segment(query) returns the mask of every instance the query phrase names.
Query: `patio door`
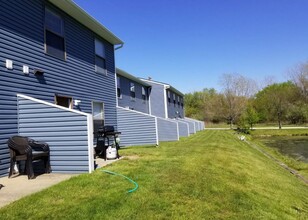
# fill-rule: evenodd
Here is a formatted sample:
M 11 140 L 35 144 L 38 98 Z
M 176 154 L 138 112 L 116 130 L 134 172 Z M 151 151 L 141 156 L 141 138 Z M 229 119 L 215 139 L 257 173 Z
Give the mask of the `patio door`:
M 99 127 L 104 126 L 104 104 L 101 102 L 92 102 L 92 108 L 93 122 L 93 126 L 94 136 L 96 139 L 96 132 L 98 131 Z

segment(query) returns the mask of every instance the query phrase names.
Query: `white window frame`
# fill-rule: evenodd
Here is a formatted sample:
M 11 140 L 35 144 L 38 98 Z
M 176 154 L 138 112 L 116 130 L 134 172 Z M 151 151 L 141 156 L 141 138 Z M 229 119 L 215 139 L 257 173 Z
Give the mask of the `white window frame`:
M 92 108 L 93 124 L 93 131 L 95 131 L 95 122 L 93 121 L 97 121 L 102 120 L 103 122 L 103 123 L 102 127 L 105 123 L 105 106 L 103 102 L 99 101 L 92 101 Z M 96 118 L 94 114 L 94 104 L 96 103 L 101 104 L 102 106 L 102 111 L 100 113 L 102 116 L 102 118 Z
M 134 82 L 130 82 L 130 92 L 131 100 L 135 100 L 136 99 L 135 84 Z M 134 97 L 133 95 L 134 93 Z

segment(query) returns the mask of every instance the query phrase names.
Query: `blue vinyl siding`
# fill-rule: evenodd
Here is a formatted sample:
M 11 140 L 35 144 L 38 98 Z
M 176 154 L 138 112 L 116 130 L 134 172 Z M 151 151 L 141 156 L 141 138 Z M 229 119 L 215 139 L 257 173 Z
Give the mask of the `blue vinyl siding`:
M 148 94 L 147 87 L 144 87 L 146 91 L 146 100 L 142 100 L 142 85 L 136 82 L 119 75 L 117 76 L 120 77 L 120 85 L 122 97 L 118 99 L 118 106 L 126 108 L 127 107 L 128 107 L 133 110 L 134 110 L 149 114 L 149 111 Z M 130 93 L 130 83 L 133 82 L 135 86 L 135 99 L 132 99 Z
M 178 119 L 184 122 L 188 123 L 189 127 L 189 133 L 191 134 L 195 134 L 196 132 L 195 123 L 193 121 L 189 120 L 188 121 L 185 117 L 185 119 Z
M 115 80 L 114 49 L 113 45 L 95 35 L 94 33 L 63 12 L 46 1 L 34 0 L 16 0 L 12 1 L 0 1 L 0 111 L 0 118 L 1 122 L 0 137 L 0 176 L 6 175 L 8 171 L 8 166 L 9 156 L 6 142 L 9 137 L 17 134 L 17 104 L 16 93 L 23 94 L 52 103 L 55 103 L 55 94 L 70 97 L 81 100 L 80 106 L 73 106 L 77 110 L 88 113 L 92 113 L 92 101 L 95 101 L 104 103 L 105 116 L 105 124 L 116 126 L 116 95 Z M 45 54 L 44 43 L 44 17 L 45 3 L 52 10 L 58 13 L 63 18 L 64 23 L 66 54 L 66 60 L 62 60 Z M 106 67 L 108 72 L 107 76 L 95 72 L 95 63 L 94 40 L 96 38 L 100 39 L 105 44 L 106 54 Z M 44 71 L 44 77 L 38 77 L 33 74 L 33 69 L 40 69 Z M 13 70 L 6 69 L 5 64 L 6 59 L 13 60 Z M 22 71 L 23 64 L 29 66 L 30 74 L 26 75 Z
M 179 95 L 168 89 L 164 92 L 166 92 L 167 102 L 167 104 L 168 118 L 172 118 L 170 119 L 181 117 L 179 118 L 183 118 L 184 116 L 184 110 L 181 105 L 182 104 L 178 105 L 178 97 L 180 97 L 183 101 L 183 97 Z M 170 102 L 168 102 L 168 90 L 170 93 Z M 175 99 L 176 101 L 175 106 L 173 100 L 173 95 L 175 95 Z
M 186 117 L 185 116 L 185 120 L 189 121 L 193 123 L 194 123 L 195 131 L 197 132 L 201 130 L 200 124 L 198 120 Z
M 89 171 L 89 160 L 88 137 L 87 116 L 68 111 L 29 100 L 19 97 L 18 98 L 18 107 L 19 135 L 28 137 L 48 143 L 50 147 L 50 156 L 52 172 L 59 173 L 80 173 Z
M 181 137 L 185 137 L 189 136 L 189 127 L 188 123 L 181 121 L 177 120 L 179 132 L 179 134 Z
M 152 115 L 159 117 L 166 118 L 167 116 L 165 110 L 165 101 L 164 96 L 165 90 L 164 85 L 158 84 L 150 81 L 146 81 L 146 83 L 151 85 L 152 86 L 150 94 L 150 98 L 151 114 Z
M 158 145 L 158 139 L 156 129 L 156 121 L 155 117 L 135 111 L 127 109 L 120 107 L 117 108 L 118 118 L 118 129 L 121 133 L 120 138 L 121 142 L 120 145 L 123 146 L 146 145 Z
M 169 119 L 165 119 L 163 118 L 157 117 L 158 136 L 158 140 L 161 141 L 175 141 L 179 140 L 178 125 L 176 121 L 173 121 Z

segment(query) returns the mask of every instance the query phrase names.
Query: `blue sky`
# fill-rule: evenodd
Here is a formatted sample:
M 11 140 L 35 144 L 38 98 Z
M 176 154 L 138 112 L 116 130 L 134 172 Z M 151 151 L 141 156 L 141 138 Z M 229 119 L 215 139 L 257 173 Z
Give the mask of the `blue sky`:
M 237 73 L 261 82 L 268 77 L 273 77 L 278 82 L 287 80 L 286 71 L 296 64 L 308 60 L 308 0 L 154 0 L 75 0 L 76 3 L 125 42 L 124 47 L 116 52 L 116 66 L 136 76 L 146 78 L 150 76 L 155 80 L 169 83 L 184 93 L 202 90 L 204 88 L 213 88 L 220 90 L 219 82 L 223 73 Z

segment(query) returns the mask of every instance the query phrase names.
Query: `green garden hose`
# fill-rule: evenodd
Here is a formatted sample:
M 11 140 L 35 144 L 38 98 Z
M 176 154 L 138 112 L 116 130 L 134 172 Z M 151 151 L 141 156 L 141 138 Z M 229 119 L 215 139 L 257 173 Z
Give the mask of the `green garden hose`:
M 114 175 L 120 176 L 128 180 L 134 184 L 135 186 L 135 188 L 129 190 L 128 193 L 134 192 L 134 191 L 138 189 L 138 187 L 139 187 L 137 183 L 131 179 L 121 174 L 116 173 L 111 171 L 105 170 L 101 170 L 104 172 L 109 174 Z

